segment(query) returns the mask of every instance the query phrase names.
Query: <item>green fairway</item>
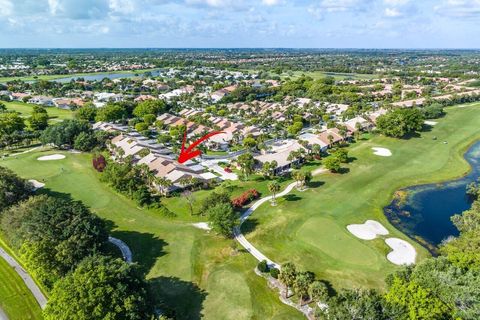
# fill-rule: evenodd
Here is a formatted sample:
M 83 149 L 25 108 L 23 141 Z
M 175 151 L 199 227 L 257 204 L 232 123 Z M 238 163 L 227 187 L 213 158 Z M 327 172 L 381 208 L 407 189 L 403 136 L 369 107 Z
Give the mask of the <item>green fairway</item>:
M 313 271 L 321 278 L 329 280 L 336 288 L 360 286 L 379 288 L 384 287 L 384 276 L 398 268 L 385 259 L 389 249 L 381 239 L 366 241 L 358 239 L 345 230 L 348 224 L 361 223 L 368 219 L 376 219 L 389 229 L 391 236 L 403 238 L 416 246 L 419 260 L 429 255 L 426 250 L 392 227 L 384 215 L 382 208 L 390 202 L 395 191 L 405 186 L 450 179 L 464 174 L 469 171 L 469 166 L 463 158 L 463 154 L 471 143 L 480 139 L 480 104 L 463 107 L 452 107 L 447 109 L 447 116 L 438 120 L 438 124 L 420 136 L 404 140 L 382 137 L 377 137 L 352 145 L 350 149 L 350 156 L 357 159 L 347 165 L 349 172 L 345 174 L 326 174 L 316 177 L 313 182 L 316 186 L 304 192 L 294 191 L 278 201 L 278 206 L 274 207 L 265 204 L 255 211 L 251 218 L 256 225 L 255 229 L 245 235 L 255 246 L 269 257 L 280 263 L 292 261 L 305 269 Z M 390 149 L 394 154 L 390 157 L 380 157 L 373 154 L 372 147 L 382 147 Z
M 43 75 L 36 76 L 14 77 L 0 77 L 0 83 L 5 83 L 11 81 L 18 80 L 25 81 L 48 80 L 52 80 L 73 77 L 79 77 L 95 75 L 110 74 L 140 74 L 153 71 L 158 69 L 152 68 L 153 69 L 133 70 L 114 71 L 102 72 L 81 73 L 67 74 Z
M 100 216 L 110 221 L 112 225 L 112 235 L 125 241 L 132 250 L 134 260 L 140 264 L 154 288 L 155 297 L 176 309 L 178 319 L 197 319 L 202 315 L 208 319 L 249 319 L 253 313 L 257 319 L 302 319 L 301 314 L 294 309 L 282 304 L 275 293 L 268 288 L 264 279 L 257 276 L 253 271 L 256 261 L 246 252 L 232 254 L 231 244 L 233 240 L 226 240 L 192 227 L 189 223 L 206 218 L 193 217 L 189 222 L 189 214 L 179 214 L 179 218 L 173 219 L 166 218 L 146 209 L 139 209 L 134 202 L 114 192 L 99 180 L 99 176 L 91 167 L 91 155 L 61 152 L 53 151 L 36 151 L 5 160 L 0 160 L 0 165 L 11 168 L 23 177 L 44 182 L 47 188 L 40 192 L 57 192 L 61 195 L 69 196 L 82 201 Z M 39 156 L 55 153 L 66 154 L 66 159 L 53 161 L 36 161 Z M 235 297 L 236 300 L 222 299 L 226 296 Z
M 373 74 L 346 73 L 328 72 L 318 71 L 310 72 L 294 71 L 292 75 L 287 74 L 289 73 L 284 73 L 280 76 L 283 78 L 289 77 L 293 79 L 298 78 L 303 75 L 311 77 L 315 80 L 327 77 L 332 77 L 336 80 L 368 80 L 377 78 L 380 76 Z
M 8 316 L 10 320 L 23 319 L 42 319 L 41 310 L 37 302 L 18 274 L 15 271 L 3 258 L 0 258 L 0 307 Z
M 45 107 L 48 113 L 50 121 L 48 122 L 53 123 L 66 119 L 73 118 L 73 112 L 69 110 L 65 110 L 54 107 Z M 31 115 L 33 109 L 33 105 L 21 102 L 13 101 L 15 102 L 3 102 L 8 110 L 12 110 L 20 113 L 23 117 L 27 117 Z

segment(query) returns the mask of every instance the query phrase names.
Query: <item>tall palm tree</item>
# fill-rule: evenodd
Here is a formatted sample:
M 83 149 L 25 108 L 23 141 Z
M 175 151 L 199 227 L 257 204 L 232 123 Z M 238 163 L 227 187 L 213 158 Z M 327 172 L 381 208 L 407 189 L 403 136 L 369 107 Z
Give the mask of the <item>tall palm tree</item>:
M 163 177 L 156 177 L 155 180 L 155 184 L 159 186 L 160 187 L 160 191 L 164 196 L 166 195 L 168 190 L 173 184 L 171 181 Z
M 280 185 L 277 181 L 273 181 L 267 185 L 269 190 L 272 194 L 272 205 L 275 205 L 276 203 L 276 194 L 279 190 L 280 192 Z

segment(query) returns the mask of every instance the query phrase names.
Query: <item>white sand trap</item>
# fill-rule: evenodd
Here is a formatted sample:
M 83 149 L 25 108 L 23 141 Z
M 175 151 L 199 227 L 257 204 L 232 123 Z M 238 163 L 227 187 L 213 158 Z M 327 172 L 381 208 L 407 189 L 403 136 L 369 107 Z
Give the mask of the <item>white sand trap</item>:
M 201 222 L 199 223 L 193 223 L 192 225 L 197 228 L 204 230 L 211 230 L 211 228 L 208 224 L 207 222 Z
M 437 124 L 437 122 L 433 121 L 424 121 L 424 125 L 425 124 L 432 126 L 433 126 Z
M 349 231 L 354 235 L 359 238 L 365 240 L 370 240 L 374 239 L 379 235 L 385 235 L 389 234 L 388 230 L 380 223 L 374 220 L 368 220 L 363 224 L 352 224 L 347 226 L 348 231 Z
M 64 159 L 65 157 L 65 155 L 58 154 L 54 154 L 52 155 L 44 156 L 37 158 L 37 160 L 42 161 L 57 160 Z
M 396 238 L 389 238 L 385 240 L 385 241 L 388 246 L 392 248 L 392 251 L 387 255 L 387 259 L 394 264 L 399 265 L 409 265 L 415 263 L 416 255 L 416 251 L 414 247 L 409 243 L 403 240 Z
M 33 179 L 31 180 L 27 180 L 31 183 L 32 183 L 34 187 L 34 191 L 44 187 L 45 185 L 45 184 Z
M 386 157 L 390 157 L 392 154 L 390 150 L 386 148 L 377 147 L 373 147 L 372 150 L 374 150 L 374 154 L 379 156 Z

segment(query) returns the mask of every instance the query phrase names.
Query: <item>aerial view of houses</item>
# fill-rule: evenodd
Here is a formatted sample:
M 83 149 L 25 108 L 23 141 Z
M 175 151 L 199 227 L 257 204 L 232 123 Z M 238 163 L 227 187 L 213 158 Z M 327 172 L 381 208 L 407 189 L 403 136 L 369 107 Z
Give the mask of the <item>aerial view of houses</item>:
M 0 1 L 0 266 L 0 320 L 53 319 L 189 319 L 468 320 L 480 319 L 480 56 L 478 33 L 478 1 L 242 1 L 238 2 L 204 1 L 155 2 L 147 1 Z

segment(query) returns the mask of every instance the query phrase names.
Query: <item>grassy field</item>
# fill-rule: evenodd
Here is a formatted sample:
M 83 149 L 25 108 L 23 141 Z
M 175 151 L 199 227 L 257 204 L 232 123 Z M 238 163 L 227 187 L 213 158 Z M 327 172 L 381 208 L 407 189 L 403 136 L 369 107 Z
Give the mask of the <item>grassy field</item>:
M 253 271 L 256 262 L 247 252 L 234 253 L 231 248 L 232 240 L 226 240 L 192 227 L 189 222 L 206 218 L 195 217 L 188 221 L 189 213 L 180 214 L 178 219 L 168 219 L 146 209 L 139 209 L 132 201 L 114 192 L 110 188 L 99 181 L 97 173 L 91 168 L 91 155 L 64 153 L 67 159 L 55 161 L 37 161 L 38 156 L 60 152 L 54 151 L 35 151 L 12 158 L 0 161 L 0 165 L 9 167 L 23 177 L 37 179 L 46 183 L 46 189 L 41 192 L 51 192 L 81 200 L 100 216 L 111 222 L 112 235 L 125 241 L 133 251 L 134 260 L 140 264 L 154 288 L 155 296 L 175 308 L 179 319 L 198 319 L 202 316 L 209 319 L 301 319 L 301 314 L 295 310 L 282 304 L 274 292 L 268 289 L 265 280 L 255 275 Z
M 45 107 L 48 113 L 51 124 L 62 120 L 67 119 L 73 118 L 73 112 L 69 110 L 65 110 L 54 107 Z M 27 117 L 31 115 L 33 109 L 33 105 L 21 102 L 13 101 L 15 102 L 3 102 L 8 110 L 18 111 L 23 117 Z
M 10 320 L 31 319 L 42 319 L 41 310 L 37 302 L 18 274 L 15 271 L 3 258 L 0 258 L 0 308 L 6 313 Z
M 372 74 L 345 73 L 327 72 L 318 71 L 310 72 L 294 71 L 292 75 L 284 73 L 280 76 L 283 78 L 289 77 L 293 79 L 298 78 L 302 75 L 309 76 L 315 80 L 327 77 L 327 76 L 332 77 L 336 80 L 366 80 L 378 78 L 378 75 Z
M 305 269 L 313 271 L 321 278 L 326 279 L 336 288 L 357 286 L 379 288 L 384 287 L 384 277 L 396 269 L 385 257 L 389 250 L 382 239 L 371 241 L 364 241 L 356 238 L 345 229 L 348 224 L 361 223 L 368 219 L 378 220 L 389 229 L 390 235 L 407 240 L 415 245 L 420 260 L 428 255 L 427 251 L 391 226 L 383 213 L 382 208 L 390 202 L 396 190 L 410 185 L 447 180 L 464 174 L 469 171 L 469 166 L 463 158 L 463 154 L 471 143 L 480 139 L 480 104 L 464 107 L 452 107 L 447 109 L 447 116 L 439 120 L 437 125 L 417 137 L 401 140 L 383 137 L 377 137 L 352 145 L 349 154 L 354 160 L 346 166 L 349 172 L 344 174 L 326 174 L 315 178 L 313 182 L 315 187 L 303 192 L 294 191 L 279 201 L 278 206 L 274 207 L 265 204 L 256 211 L 251 218 L 253 222 L 245 226 L 250 230 L 246 236 L 253 244 L 268 256 L 280 263 L 292 261 Z M 390 149 L 394 154 L 390 157 L 380 157 L 373 154 L 372 147 L 382 147 Z
M 46 80 L 52 80 L 65 78 L 72 77 L 78 77 L 94 75 L 111 74 L 115 73 L 116 74 L 141 74 L 152 71 L 157 70 L 156 67 L 152 69 L 136 70 L 112 71 L 105 72 L 85 73 L 66 74 L 48 75 L 31 76 L 21 77 L 0 77 L 0 83 L 5 83 L 10 81 L 19 80 L 25 81 Z

